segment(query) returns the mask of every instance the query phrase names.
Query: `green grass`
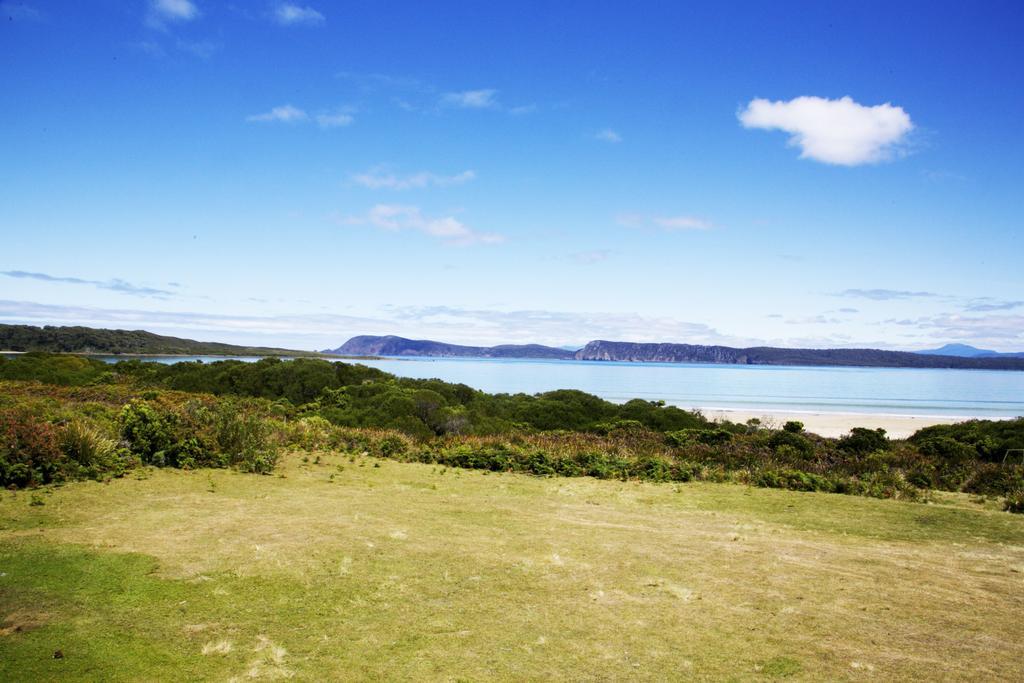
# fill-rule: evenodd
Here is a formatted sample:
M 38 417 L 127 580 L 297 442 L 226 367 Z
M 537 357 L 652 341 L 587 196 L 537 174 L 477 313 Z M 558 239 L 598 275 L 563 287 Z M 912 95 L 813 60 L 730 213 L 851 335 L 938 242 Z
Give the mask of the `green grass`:
M 978 505 L 965 496 L 945 495 L 937 505 L 701 483 L 683 485 L 526 477 L 323 454 L 319 465 L 288 455 L 274 477 L 225 471 L 143 470 L 109 483 L 79 482 L 41 493 L 2 492 L 0 501 L 0 680 L 164 680 L 483 679 L 978 679 L 1007 680 L 1024 678 L 1024 519 Z

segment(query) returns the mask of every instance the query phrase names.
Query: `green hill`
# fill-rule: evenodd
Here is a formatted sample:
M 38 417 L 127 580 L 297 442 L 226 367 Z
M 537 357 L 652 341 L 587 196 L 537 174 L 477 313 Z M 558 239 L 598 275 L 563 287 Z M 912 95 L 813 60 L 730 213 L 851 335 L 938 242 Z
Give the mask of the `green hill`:
M 99 329 L 80 326 L 58 326 L 0 325 L 0 351 L 17 351 L 22 352 L 39 351 L 60 353 L 193 355 L 312 356 L 322 355 L 314 352 L 269 347 L 252 347 L 213 342 L 204 342 L 152 333 L 142 330 L 121 330 Z

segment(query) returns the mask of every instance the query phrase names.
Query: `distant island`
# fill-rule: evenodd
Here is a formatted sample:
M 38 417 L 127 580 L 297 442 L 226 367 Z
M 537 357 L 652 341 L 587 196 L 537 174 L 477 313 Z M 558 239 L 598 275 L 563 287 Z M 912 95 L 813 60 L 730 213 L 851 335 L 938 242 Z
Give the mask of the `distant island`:
M 142 330 L 121 330 L 101 329 L 78 326 L 37 326 L 0 324 L 0 351 L 32 352 L 37 351 L 60 353 L 131 355 L 212 355 L 239 356 L 321 356 L 321 353 L 270 347 L 253 347 L 214 342 L 204 342 L 156 334 Z
M 335 349 L 325 350 L 326 353 L 354 356 L 383 356 L 548 359 L 563 360 L 734 364 L 757 365 L 785 365 L 931 368 L 1007 370 L 1024 370 L 1024 358 L 1011 354 L 973 356 L 866 349 L 797 349 L 769 347 L 735 348 L 726 346 L 665 343 L 642 343 L 595 340 L 576 351 L 540 345 L 503 345 L 488 347 L 466 346 L 427 340 L 414 340 L 396 336 L 363 336 L 354 337 Z

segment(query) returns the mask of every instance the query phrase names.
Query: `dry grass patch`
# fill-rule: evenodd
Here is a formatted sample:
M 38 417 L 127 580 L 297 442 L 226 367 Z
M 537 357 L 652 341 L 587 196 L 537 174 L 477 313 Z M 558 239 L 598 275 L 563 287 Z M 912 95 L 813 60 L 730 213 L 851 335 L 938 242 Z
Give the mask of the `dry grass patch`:
M 196 674 L 263 678 L 536 679 L 794 678 L 799 679 L 925 678 L 1023 679 L 1024 521 L 953 497 L 941 506 L 707 484 L 671 485 L 500 475 L 391 462 L 355 462 L 322 453 L 320 465 L 287 458 L 278 477 L 260 477 L 229 472 L 154 472 L 148 479 L 70 485 L 54 492 L 44 507 L 30 507 L 24 494 L 4 496 L 0 511 L 14 520 L 0 535 L 0 547 L 75 548 L 108 558 L 134 552 L 153 558 L 152 591 L 173 586 L 174 597 L 137 608 L 186 639 Z M 65 606 L 63 621 L 92 608 Z M 121 610 L 94 619 L 115 619 Z

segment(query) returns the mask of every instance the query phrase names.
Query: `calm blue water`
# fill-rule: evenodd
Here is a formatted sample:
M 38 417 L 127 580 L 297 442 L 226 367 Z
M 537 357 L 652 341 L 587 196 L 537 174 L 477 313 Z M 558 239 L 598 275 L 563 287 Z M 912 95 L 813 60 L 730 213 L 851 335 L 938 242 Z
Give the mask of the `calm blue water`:
M 566 388 L 577 389 L 619 402 L 635 398 L 659 400 L 685 408 L 730 408 L 743 410 L 812 411 L 979 417 L 1009 417 L 1024 415 L 1024 372 L 930 369 L 842 368 L 523 360 L 398 358 L 358 362 L 401 376 L 459 382 L 488 392 L 533 393 Z M 180 362 L 183 357 L 146 359 L 162 362 Z M 222 359 L 213 357 L 191 357 L 206 362 Z

